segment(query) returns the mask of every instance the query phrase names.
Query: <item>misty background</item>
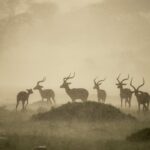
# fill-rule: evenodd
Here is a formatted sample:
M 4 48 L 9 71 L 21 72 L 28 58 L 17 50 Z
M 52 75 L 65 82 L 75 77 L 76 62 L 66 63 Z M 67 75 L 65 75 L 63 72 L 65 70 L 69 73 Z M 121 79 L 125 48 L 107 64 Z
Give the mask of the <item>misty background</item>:
M 93 80 L 96 76 L 100 79 L 106 78 L 107 80 L 102 84 L 102 88 L 106 90 L 109 96 L 117 96 L 119 101 L 119 91 L 116 87 L 116 78 L 120 72 L 123 78 L 130 74 L 130 77 L 134 77 L 134 82 L 137 87 L 141 83 L 144 76 L 146 83 L 142 89 L 150 93 L 150 73 L 149 69 L 150 41 L 150 0 L 68 0 L 0 0 L 0 103 L 16 102 L 16 95 L 20 90 L 24 90 L 28 88 L 33 88 L 38 80 L 41 80 L 45 75 L 47 79 L 46 82 L 42 84 L 46 88 L 51 88 L 55 90 L 57 102 L 62 102 L 61 96 L 57 99 L 57 95 L 64 95 L 70 100 L 66 95 L 65 90 L 59 88 L 62 83 L 62 79 L 70 73 L 76 72 L 76 77 L 71 80 L 72 84 L 70 87 L 82 87 L 88 89 L 91 95 L 95 95 L 96 100 L 96 92 L 93 88 Z M 40 99 L 39 91 L 35 91 L 29 100 L 32 102 Z

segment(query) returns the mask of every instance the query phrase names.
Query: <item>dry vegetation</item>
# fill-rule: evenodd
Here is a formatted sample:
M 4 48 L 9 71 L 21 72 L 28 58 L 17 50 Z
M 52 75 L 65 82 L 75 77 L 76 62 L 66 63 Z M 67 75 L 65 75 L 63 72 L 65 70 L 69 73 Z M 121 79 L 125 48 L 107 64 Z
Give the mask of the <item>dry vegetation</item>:
M 140 129 L 146 128 L 150 126 L 149 113 L 143 114 L 137 114 L 138 121 L 131 121 L 127 120 L 117 121 L 109 121 L 109 122 L 101 120 L 97 122 L 88 121 L 88 122 L 74 120 L 60 121 L 58 120 L 52 121 L 31 120 L 32 116 L 38 113 L 34 111 L 22 112 L 8 111 L 4 108 L 0 108 L 0 148 L 4 150 L 31 150 L 35 147 L 41 145 L 46 145 L 48 149 L 59 150 L 77 150 L 75 149 L 82 150 L 84 149 L 89 150 L 97 150 L 101 149 L 102 150 L 127 150 L 131 149 L 136 150 L 145 150 L 150 148 L 150 142 L 131 142 L 126 140 L 126 136 L 127 137 Z M 61 107 L 67 106 L 71 104 L 67 104 Z M 117 111 L 121 113 L 123 112 Z

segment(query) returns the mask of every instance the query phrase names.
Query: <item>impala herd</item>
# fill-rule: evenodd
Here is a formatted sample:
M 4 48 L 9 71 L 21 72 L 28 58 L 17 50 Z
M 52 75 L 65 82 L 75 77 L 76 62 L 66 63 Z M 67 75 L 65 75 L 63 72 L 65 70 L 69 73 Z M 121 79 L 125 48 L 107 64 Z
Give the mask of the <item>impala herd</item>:
M 124 88 L 127 84 L 126 85 L 125 81 L 129 80 L 129 74 L 128 77 L 121 80 L 120 77 L 122 75 L 120 75 L 116 78 L 117 80 L 116 86 L 120 91 L 121 108 L 122 106 L 123 108 L 123 100 L 125 104 L 125 108 L 128 104 L 129 108 L 131 107 L 131 103 L 132 95 L 134 94 L 137 100 L 138 106 L 138 111 L 142 110 L 140 108 L 141 104 L 143 107 L 143 111 L 148 111 L 149 108 L 150 96 L 147 92 L 142 91 L 138 90 L 145 84 L 144 78 L 142 84 L 140 85 L 136 88 L 133 84 L 133 79 L 131 79 L 130 84 L 133 90 L 132 90 L 128 88 Z M 81 101 L 86 102 L 88 99 L 89 93 L 86 89 L 82 88 L 71 88 L 68 86 L 72 83 L 68 81 L 74 78 L 75 76 L 75 72 L 72 77 L 70 73 L 69 76 L 63 78 L 63 82 L 60 88 L 64 88 L 66 93 L 70 98 L 73 101 L 71 102 L 75 102 L 78 99 L 83 100 Z M 45 98 L 50 104 L 55 104 L 55 94 L 53 90 L 51 89 L 43 89 L 43 86 L 39 84 L 43 82 L 47 79 L 45 78 L 43 78 L 43 80 L 38 81 L 36 85 L 33 89 L 36 90 L 38 90 L 41 96 L 43 102 Z M 94 85 L 93 90 L 94 88 L 97 92 L 97 96 L 98 102 L 105 103 L 107 96 L 106 91 L 101 89 L 100 86 L 105 80 L 106 79 L 95 81 L 98 79 L 96 78 L 92 81 L 94 81 Z M 33 93 L 32 89 L 27 89 L 27 91 L 22 91 L 18 93 L 17 98 L 16 111 L 20 101 L 21 103 L 22 101 L 22 110 L 25 110 L 28 103 L 29 96 Z

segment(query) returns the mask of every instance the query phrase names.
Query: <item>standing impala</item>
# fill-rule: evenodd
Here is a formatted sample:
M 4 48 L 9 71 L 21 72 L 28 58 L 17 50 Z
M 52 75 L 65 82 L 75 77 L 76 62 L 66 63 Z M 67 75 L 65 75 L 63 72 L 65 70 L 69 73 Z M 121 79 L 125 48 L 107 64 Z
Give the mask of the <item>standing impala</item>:
M 53 90 L 51 89 L 44 89 L 43 91 L 43 86 L 40 85 L 40 83 L 45 81 L 46 79 L 47 78 L 43 78 L 43 80 L 37 82 L 37 84 L 34 88 L 34 90 L 39 90 L 40 96 L 41 94 L 42 101 L 44 101 L 44 99 L 48 99 L 46 100 L 49 101 L 51 103 L 52 103 L 51 100 L 52 99 L 55 104 L 55 94 Z
M 71 98 L 72 102 L 75 102 L 76 99 L 80 99 L 84 102 L 86 102 L 89 94 L 87 90 L 82 88 L 76 88 L 70 89 L 69 86 L 71 83 L 66 81 L 70 80 L 68 79 L 73 79 L 75 76 L 75 72 L 74 74 L 71 78 L 71 73 L 67 78 L 66 76 L 63 80 L 63 84 L 59 87 L 62 88 L 64 88 L 66 92 L 69 96 Z
M 145 83 L 145 82 L 143 78 L 143 83 L 136 88 L 135 87 L 132 83 L 133 79 L 132 79 L 130 83 L 130 84 L 134 91 L 134 93 L 136 97 L 138 104 L 138 111 L 140 111 L 140 105 L 143 105 L 143 111 L 145 111 L 149 109 L 150 96 L 147 92 L 139 91 L 139 90 Z
M 101 85 L 103 81 L 105 81 L 105 79 L 103 80 L 100 80 L 96 82 L 96 79 L 94 79 L 94 85 L 95 86 L 92 88 L 97 90 L 97 94 L 98 102 L 99 102 L 103 101 L 101 102 L 105 103 L 106 98 L 107 94 L 106 96 L 106 91 L 101 89 L 100 88 L 99 86 Z
M 120 74 L 117 78 L 118 83 L 116 84 L 117 86 L 120 90 L 121 105 L 122 108 L 123 100 L 124 98 L 125 100 L 125 108 L 127 103 L 129 104 L 129 109 L 131 106 L 132 91 L 131 90 L 127 88 L 123 88 L 123 86 L 127 85 L 127 84 L 123 82 L 129 79 L 129 74 L 128 77 L 124 79 L 121 81 L 119 80 L 120 76 Z
M 26 103 L 27 101 L 26 106 L 28 105 L 28 101 L 30 94 L 34 93 L 33 92 L 32 89 L 27 89 L 27 93 L 26 91 L 22 91 L 17 94 L 17 99 L 16 110 L 17 112 L 17 107 L 18 107 L 20 100 L 22 103 L 22 110 L 25 110 L 25 101 Z

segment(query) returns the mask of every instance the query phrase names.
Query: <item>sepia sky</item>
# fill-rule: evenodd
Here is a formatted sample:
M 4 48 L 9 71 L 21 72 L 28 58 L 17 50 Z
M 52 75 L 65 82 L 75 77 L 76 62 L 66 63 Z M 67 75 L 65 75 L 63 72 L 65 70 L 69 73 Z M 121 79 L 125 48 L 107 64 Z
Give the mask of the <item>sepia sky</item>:
M 6 1 L 0 0 L 0 83 L 0 87 L 23 87 L 27 88 L 33 87 L 37 80 L 42 79 L 45 75 L 48 81 L 44 83 L 45 87 L 54 88 L 57 90 L 63 90 L 58 88 L 62 82 L 62 78 L 70 73 L 76 72 L 76 78 L 72 82 L 71 87 L 84 87 L 90 90 L 93 90 L 93 78 L 97 77 L 101 78 L 108 78 L 102 87 L 113 93 L 117 91 L 115 84 L 116 80 L 116 76 L 120 73 L 122 73 L 124 78 L 129 74 L 135 78 L 135 85 L 141 84 L 143 76 L 146 81 L 145 90 L 149 92 L 150 86 L 150 73 L 149 68 L 150 58 L 149 60 L 150 52 L 150 0 L 31 0 L 10 0 Z

